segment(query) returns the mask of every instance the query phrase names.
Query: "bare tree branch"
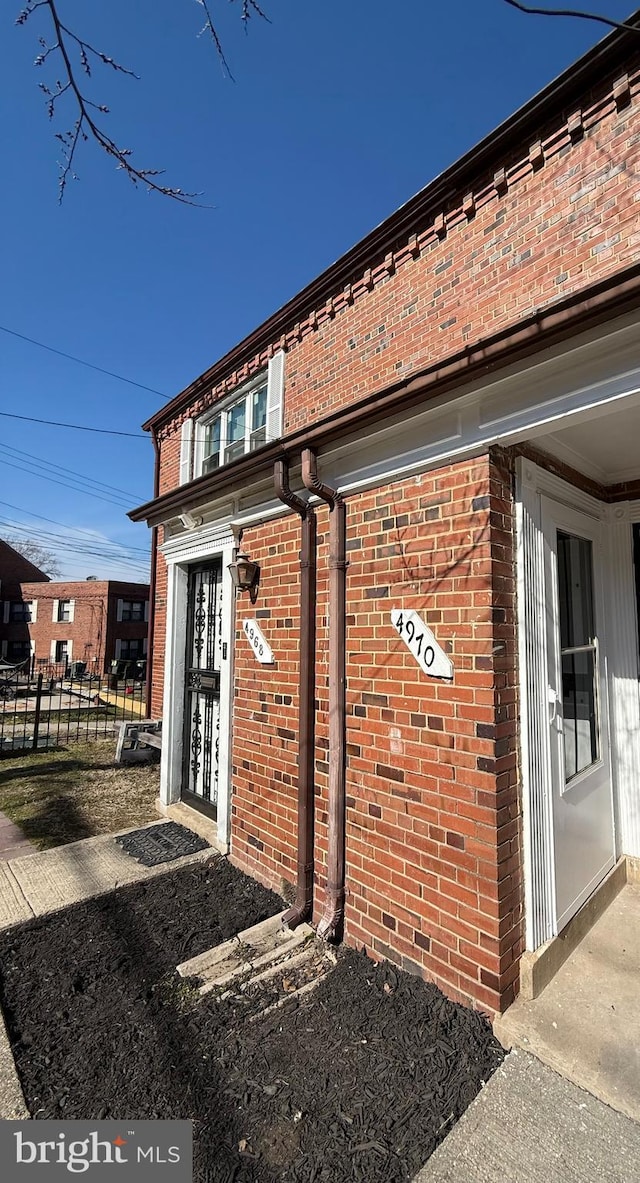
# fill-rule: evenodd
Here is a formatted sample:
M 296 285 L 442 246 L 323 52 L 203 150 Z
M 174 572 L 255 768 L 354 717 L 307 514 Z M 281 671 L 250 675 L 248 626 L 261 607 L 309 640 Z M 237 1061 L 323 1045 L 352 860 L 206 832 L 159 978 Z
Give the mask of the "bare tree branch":
M 207 0 L 195 0 L 203 8 L 206 18 L 205 24 L 198 35 L 199 37 L 208 32 L 212 40 L 224 71 L 226 72 L 231 81 L 235 81 L 223 50 L 222 44 L 212 19 L 209 5 Z
M 92 79 L 92 60 L 137 80 L 135 72 L 88 42 L 64 24 L 59 13 L 59 0 L 27 0 L 16 21 L 17 25 L 24 25 L 38 9 L 47 9 L 55 35 L 55 41 L 49 45 L 43 36 L 38 39 L 41 50 L 33 63 L 39 67 L 45 65 L 52 55 L 59 55 L 64 71 L 63 81 L 57 80 L 52 87 L 39 83 L 46 99 L 48 116 L 52 120 L 56 113 L 56 102 L 66 94 L 72 94 L 76 108 L 76 117 L 70 130 L 56 133 L 62 152 L 59 180 L 59 201 L 62 202 L 69 179 L 77 179 L 74 169 L 75 155 L 79 144 L 92 139 L 125 173 L 135 185 L 144 184 L 148 190 L 190 205 L 199 205 L 198 194 L 163 185 L 156 179 L 163 175 L 163 170 L 137 167 L 133 162 L 131 150 L 120 146 L 98 123 L 92 112 L 109 113 L 108 106 L 91 101 L 83 91 L 78 80 L 78 72 Z M 213 18 L 209 0 L 196 0 L 204 9 L 206 21 L 201 33 L 209 33 L 224 71 L 233 78 Z M 256 0 L 241 0 L 240 16 L 246 32 L 249 21 L 254 14 L 268 22 L 268 18 Z
M 627 30 L 640 33 L 640 26 L 624 22 L 618 22 L 602 15 L 592 13 L 579 10 L 567 9 L 554 9 L 534 7 L 515 0 L 503 0 L 506 4 L 526 14 L 556 17 L 567 17 L 595 21 L 611 28 Z

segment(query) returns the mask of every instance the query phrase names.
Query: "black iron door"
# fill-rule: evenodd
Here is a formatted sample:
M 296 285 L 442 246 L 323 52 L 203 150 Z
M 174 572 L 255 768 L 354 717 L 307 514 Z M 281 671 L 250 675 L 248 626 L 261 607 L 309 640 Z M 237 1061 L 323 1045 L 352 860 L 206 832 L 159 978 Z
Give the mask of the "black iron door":
M 222 563 L 219 559 L 190 569 L 188 591 L 187 644 L 185 678 L 185 721 L 182 799 L 216 818 L 217 813 L 220 716 L 220 681 L 222 605 Z

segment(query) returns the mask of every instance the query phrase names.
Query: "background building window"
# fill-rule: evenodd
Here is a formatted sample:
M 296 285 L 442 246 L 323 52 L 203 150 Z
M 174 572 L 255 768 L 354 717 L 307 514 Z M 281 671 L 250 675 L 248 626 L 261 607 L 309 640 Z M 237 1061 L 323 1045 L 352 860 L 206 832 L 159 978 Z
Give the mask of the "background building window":
M 31 655 L 31 649 L 29 641 L 11 641 L 7 642 L 6 660 L 11 663 L 17 663 L 26 661 Z
M 145 639 L 119 639 L 115 641 L 116 653 L 116 658 L 124 660 L 135 660 L 140 659 L 144 656 L 145 648 Z
M 54 659 L 56 664 L 69 662 L 70 657 L 70 642 L 67 640 L 60 640 L 55 642 Z
M 11 603 L 9 617 L 10 622 L 17 623 L 29 623 L 33 620 L 32 609 L 32 601 L 16 601 Z
M 57 622 L 69 622 L 73 619 L 72 606 L 72 600 L 58 600 L 57 617 Z
M 118 603 L 118 612 L 117 616 L 119 621 L 130 622 L 143 622 L 145 619 L 145 601 L 134 601 L 120 600 Z

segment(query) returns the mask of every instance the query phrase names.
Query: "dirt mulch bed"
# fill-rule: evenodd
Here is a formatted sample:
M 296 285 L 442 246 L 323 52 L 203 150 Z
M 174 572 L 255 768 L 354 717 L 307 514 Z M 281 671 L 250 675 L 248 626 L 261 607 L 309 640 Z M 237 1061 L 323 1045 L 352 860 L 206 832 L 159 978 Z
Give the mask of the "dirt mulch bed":
M 173 974 L 176 965 L 282 908 L 281 900 L 218 858 L 10 930 L 0 938 L 2 998 L 20 1077 L 31 1113 L 37 1117 L 194 1118 L 197 1183 L 341 1183 L 348 1180 L 391 1183 L 413 1177 L 501 1061 L 504 1053 L 481 1016 L 447 1000 L 436 988 L 385 965 L 375 965 L 362 954 L 344 950 L 335 967 L 309 995 L 287 998 L 283 1007 L 248 1023 L 259 1007 L 254 989 L 245 997 L 199 999 L 192 985 Z M 272 984 L 263 1001 L 272 1003 Z

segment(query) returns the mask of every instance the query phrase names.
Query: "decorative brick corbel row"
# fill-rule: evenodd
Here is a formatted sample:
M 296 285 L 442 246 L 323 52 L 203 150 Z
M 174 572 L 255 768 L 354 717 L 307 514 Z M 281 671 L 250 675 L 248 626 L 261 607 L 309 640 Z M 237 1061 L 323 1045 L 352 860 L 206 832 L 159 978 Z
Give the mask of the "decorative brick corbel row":
M 640 68 L 633 73 L 619 76 L 589 108 L 573 110 L 567 119 L 558 124 L 544 140 L 536 140 L 521 159 L 496 169 L 491 180 L 464 194 L 459 205 L 435 213 L 430 225 L 409 235 L 405 244 L 387 253 L 382 263 L 366 269 L 361 278 L 350 283 L 318 309 L 311 310 L 305 320 L 298 322 L 274 344 L 233 372 L 158 432 L 158 438 L 163 441 L 180 428 L 185 418 L 202 413 L 245 381 L 251 374 L 264 367 L 274 352 L 280 349 L 291 350 L 309 334 L 319 330 L 322 326 L 390 276 L 402 265 L 419 257 L 422 251 L 438 246 L 455 228 L 463 228 L 481 209 L 492 201 L 499 200 L 512 188 L 543 167 L 564 149 L 580 143 L 586 134 L 606 118 L 629 106 L 640 91 Z

